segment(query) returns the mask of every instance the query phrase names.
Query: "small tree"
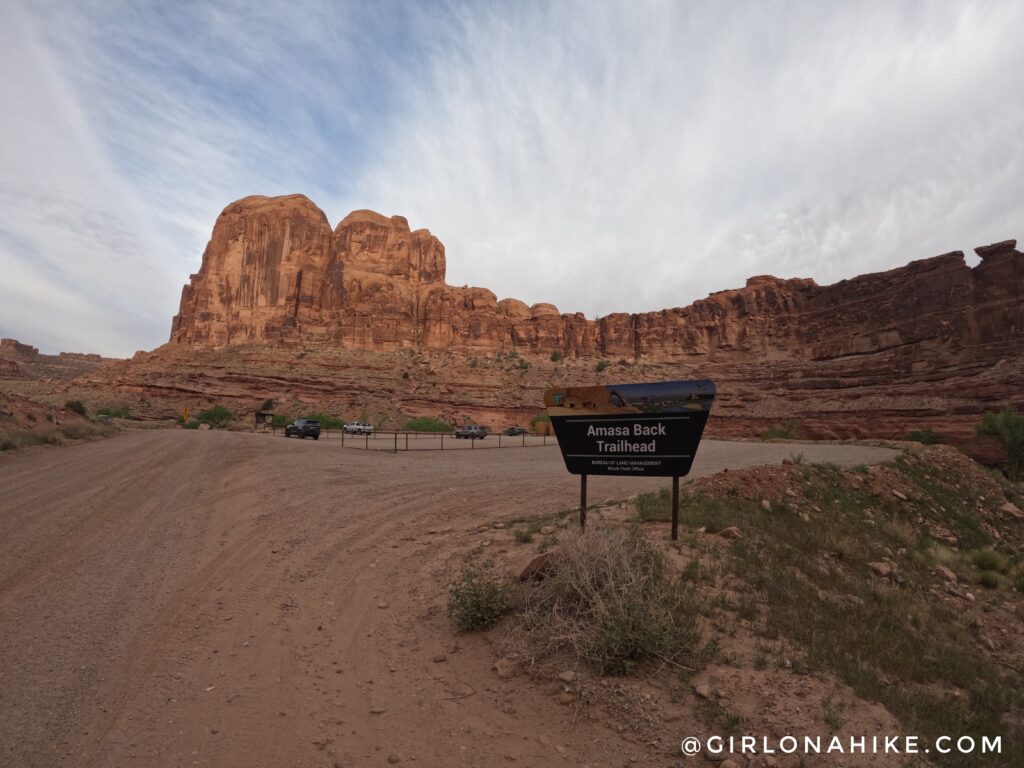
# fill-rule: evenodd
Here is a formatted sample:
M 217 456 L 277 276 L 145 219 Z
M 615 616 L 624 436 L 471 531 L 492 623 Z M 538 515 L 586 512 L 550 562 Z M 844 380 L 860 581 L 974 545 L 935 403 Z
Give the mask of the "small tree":
M 198 422 L 207 424 L 212 428 L 224 428 L 229 424 L 233 417 L 232 411 L 223 406 L 217 405 L 199 413 L 196 418 Z
M 259 410 L 264 412 L 273 410 L 275 406 L 275 403 L 273 399 L 268 398 L 260 406 Z
M 1009 461 L 1009 478 L 1015 481 L 1021 479 L 1024 462 L 1024 415 L 1007 408 L 997 413 L 987 413 L 976 428 L 977 435 L 995 437 L 1003 446 L 1007 453 Z
M 553 351 L 550 356 L 550 360 L 553 362 L 560 362 L 564 358 L 564 354 L 560 351 Z
M 65 407 L 69 410 L 79 415 L 84 416 L 86 415 L 86 409 L 83 403 L 79 400 L 70 400 L 65 403 Z

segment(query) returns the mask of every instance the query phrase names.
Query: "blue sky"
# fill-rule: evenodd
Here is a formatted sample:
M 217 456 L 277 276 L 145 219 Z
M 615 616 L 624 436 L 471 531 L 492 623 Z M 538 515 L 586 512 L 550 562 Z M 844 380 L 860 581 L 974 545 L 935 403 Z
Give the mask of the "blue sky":
M 811 277 L 823 284 L 944 252 L 1024 235 L 1024 85 L 1024 4 L 1018 2 L 880 3 L 759 2 L 357 3 L 311 1 L 172 3 L 0 1 L 0 275 L 0 332 L 50 351 L 93 351 L 122 356 L 166 342 L 181 287 L 197 268 L 215 218 L 230 201 L 249 194 L 306 193 L 334 224 L 356 207 L 407 216 L 413 228 L 427 227 L 446 244 L 449 281 L 595 316 L 684 305 L 758 274 Z

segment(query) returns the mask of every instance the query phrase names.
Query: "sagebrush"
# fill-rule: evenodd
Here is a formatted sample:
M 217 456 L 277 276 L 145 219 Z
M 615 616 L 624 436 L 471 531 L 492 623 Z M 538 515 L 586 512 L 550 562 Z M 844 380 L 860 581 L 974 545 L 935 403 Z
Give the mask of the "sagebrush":
M 513 622 L 508 639 L 519 654 L 535 659 L 570 654 L 593 665 L 602 674 L 626 674 L 644 660 L 656 659 L 679 665 L 694 654 L 699 635 L 696 607 L 662 551 L 644 539 L 638 529 L 591 526 L 586 532 L 570 534 L 560 543 L 550 575 L 525 595 L 523 605 Z

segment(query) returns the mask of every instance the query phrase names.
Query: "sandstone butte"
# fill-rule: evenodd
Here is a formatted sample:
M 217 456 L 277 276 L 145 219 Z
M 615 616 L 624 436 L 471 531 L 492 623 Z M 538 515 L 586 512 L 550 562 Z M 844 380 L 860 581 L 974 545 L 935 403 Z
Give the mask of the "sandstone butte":
M 410 230 L 406 219 L 362 210 L 351 213 L 332 230 L 324 213 L 304 196 L 248 197 L 229 205 L 218 218 L 198 272 L 184 288 L 168 345 L 107 368 L 93 381 L 165 401 L 278 397 L 343 409 L 476 419 L 497 427 L 537 413 L 543 388 L 554 382 L 580 383 L 708 376 L 719 383 L 720 397 L 710 425 L 711 434 L 752 436 L 771 425 L 793 419 L 804 438 L 899 437 L 915 429 L 932 429 L 979 455 L 993 450 L 972 435 L 981 412 L 1007 405 L 1024 407 L 1024 260 L 1013 239 L 975 249 L 981 263 L 970 268 L 960 250 L 911 262 L 900 268 L 821 286 L 810 279 L 749 278 L 743 288 L 719 292 L 685 307 L 637 314 L 615 313 L 595 320 L 551 306 L 498 298 L 489 289 L 446 285 L 444 245 L 426 229 Z M 475 366 L 513 352 L 531 366 Z M 594 368 L 601 358 L 613 363 L 603 374 Z M 401 354 L 416 356 L 416 364 L 396 361 Z

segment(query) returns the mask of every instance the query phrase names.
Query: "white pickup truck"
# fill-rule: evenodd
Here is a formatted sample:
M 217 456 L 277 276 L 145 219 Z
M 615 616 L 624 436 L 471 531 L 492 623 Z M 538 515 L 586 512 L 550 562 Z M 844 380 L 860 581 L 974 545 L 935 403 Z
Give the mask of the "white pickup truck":
M 374 427 L 369 423 L 358 421 L 355 421 L 344 424 L 343 431 L 349 434 L 372 434 L 374 431 Z

